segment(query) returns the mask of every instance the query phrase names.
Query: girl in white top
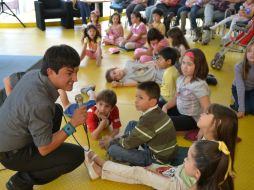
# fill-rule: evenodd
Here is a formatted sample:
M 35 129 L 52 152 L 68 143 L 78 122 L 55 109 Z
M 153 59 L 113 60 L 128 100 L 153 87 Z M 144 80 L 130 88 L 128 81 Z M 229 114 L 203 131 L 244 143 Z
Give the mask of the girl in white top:
M 173 28 L 171 28 L 167 33 L 167 37 L 171 46 L 172 47 L 177 48 L 180 53 L 181 57 L 182 57 L 186 50 L 190 49 L 190 47 L 183 33 L 180 29 L 181 28 L 175 27 Z
M 196 141 L 189 149 L 187 158 L 185 159 L 185 163 L 175 168 L 170 166 L 166 167 L 147 168 L 135 166 L 135 167 L 120 164 L 109 161 L 105 161 L 100 158 L 92 151 L 86 153 L 86 161 L 85 161 L 89 174 L 92 179 L 96 179 L 100 176 L 103 179 L 119 182 L 133 184 L 143 184 L 159 190 L 185 190 L 194 189 L 198 190 L 210 188 L 216 190 L 222 189 L 225 190 L 233 190 L 233 185 L 232 174 L 233 176 L 231 157 L 226 145 L 221 141 L 213 141 L 203 140 L 201 141 Z
M 177 85 L 177 91 L 175 97 L 170 101 L 165 104 L 162 108 L 163 111 L 167 113 L 171 118 L 177 131 L 181 131 L 195 129 L 197 128 L 197 122 L 199 118 L 200 114 L 207 110 L 207 109 L 210 104 L 210 97 L 209 99 L 210 92 L 207 84 L 205 80 L 209 71 L 207 62 L 204 53 L 199 49 L 194 48 L 186 51 L 182 59 L 181 64 L 181 76 L 177 80 L 176 87 Z

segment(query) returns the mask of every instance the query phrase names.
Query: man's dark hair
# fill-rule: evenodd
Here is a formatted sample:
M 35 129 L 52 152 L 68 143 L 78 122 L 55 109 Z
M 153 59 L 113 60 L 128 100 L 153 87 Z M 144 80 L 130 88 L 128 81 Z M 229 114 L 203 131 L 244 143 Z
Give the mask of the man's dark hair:
M 144 91 L 150 99 L 155 99 L 157 100 L 157 104 L 158 103 L 160 95 L 160 89 L 159 85 L 155 82 L 151 81 L 146 81 L 148 82 L 143 82 L 138 85 L 137 88 Z
M 50 68 L 55 71 L 56 75 L 60 69 L 64 67 L 74 68 L 79 66 L 80 64 L 80 57 L 76 50 L 73 48 L 67 45 L 56 45 L 58 46 L 53 46 L 48 49 L 47 50 L 44 55 L 42 59 L 42 63 L 41 72 L 43 75 L 47 76 L 47 69 Z
M 96 97 L 96 102 L 102 101 L 110 105 L 112 106 L 110 107 L 114 107 L 116 105 L 117 101 L 117 97 L 115 92 L 111 90 L 105 89 L 107 90 L 102 90 Z
M 167 47 L 165 48 L 164 48 L 159 51 L 159 55 L 165 59 L 167 62 L 167 60 L 171 60 L 171 65 L 174 65 L 178 59 L 179 59 L 177 50 L 175 48 Z

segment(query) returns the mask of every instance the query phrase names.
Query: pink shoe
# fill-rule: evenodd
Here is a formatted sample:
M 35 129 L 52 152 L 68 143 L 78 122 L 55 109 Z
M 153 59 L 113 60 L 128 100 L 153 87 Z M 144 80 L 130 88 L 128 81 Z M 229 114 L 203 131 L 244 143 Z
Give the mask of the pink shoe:
M 85 159 L 84 163 L 88 171 L 88 173 L 91 179 L 94 180 L 100 177 L 95 171 L 93 167 L 94 162 L 93 159 L 98 156 L 95 154 L 93 156 L 90 160 L 88 156 L 88 155 L 91 151 L 91 150 L 87 152 L 85 152 Z
M 112 48 L 108 48 L 110 49 L 108 51 L 112 54 L 116 54 L 120 53 L 120 49 L 116 47 Z

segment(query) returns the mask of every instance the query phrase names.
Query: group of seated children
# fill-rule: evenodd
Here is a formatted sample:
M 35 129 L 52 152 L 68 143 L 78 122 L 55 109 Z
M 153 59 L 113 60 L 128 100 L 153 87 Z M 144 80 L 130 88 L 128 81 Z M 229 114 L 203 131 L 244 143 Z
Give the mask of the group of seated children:
M 161 48 L 169 46 L 179 48 L 182 57 L 184 50 L 189 49 L 188 44 L 184 42 L 185 38 L 184 39 L 185 29 L 180 31 L 183 37 L 180 36 L 179 42 L 173 35 L 178 35 L 178 28 L 170 32 L 166 30 L 164 23 L 161 22 L 164 14 L 164 6 L 171 8 L 173 12 L 177 9 L 175 26 L 177 26 L 181 17 L 182 12 L 190 12 L 190 17 L 191 29 L 194 31 L 195 37 L 194 41 L 202 40 L 202 33 L 199 27 L 197 27 L 196 19 L 198 10 L 211 4 L 220 3 L 215 0 L 214 2 L 195 0 L 187 0 L 182 7 L 182 2 L 178 1 L 173 2 L 169 1 L 167 6 L 167 2 L 156 3 L 154 8 L 152 10 L 153 23 L 147 25 L 149 29 L 147 33 L 146 23 L 144 19 L 138 11 L 144 9 L 147 2 L 135 3 L 134 2 L 130 4 L 130 11 L 128 11 L 128 19 L 131 24 L 129 32 L 124 38 L 124 31 L 121 22 L 121 17 L 119 13 L 115 12 L 110 18 L 110 25 L 102 42 L 108 45 L 114 45 L 128 50 L 132 50 L 136 49 L 134 55 L 134 59 L 140 59 L 141 64 L 142 63 L 150 61 L 152 56 L 156 55 Z M 83 45 L 81 53 L 81 60 L 86 56 L 96 60 L 97 65 L 100 66 L 102 57 L 101 46 L 101 26 L 99 22 L 99 11 L 92 11 L 90 17 L 90 21 L 84 30 L 82 40 Z M 214 30 L 221 25 L 232 21 L 230 28 L 226 35 L 221 39 L 226 40 L 230 38 L 234 25 L 239 21 L 247 21 L 254 16 L 254 5 L 253 0 L 246 0 L 241 7 L 238 13 L 227 18 L 218 23 L 213 26 L 205 26 L 204 30 Z M 163 36 L 167 34 L 169 41 L 171 37 L 175 43 L 168 44 Z M 155 32 L 149 31 L 156 29 L 161 33 L 154 39 Z M 147 50 L 143 48 L 147 41 L 149 47 Z M 224 4 L 228 7 L 231 2 Z M 178 4 L 172 8 L 171 4 Z M 92 23 L 95 27 L 89 27 Z M 141 4 L 145 4 L 142 7 Z
M 132 12 L 130 16 L 131 22 L 130 32 L 124 39 L 123 30 L 120 21 L 120 14 L 114 13 L 111 17 L 111 25 L 103 42 L 107 44 L 119 46 L 128 49 L 135 49 L 134 57 L 135 61 L 128 62 L 124 68 L 111 68 L 106 73 L 106 81 L 112 83 L 112 87 L 137 86 L 135 101 L 136 110 L 143 112 L 138 121 L 130 121 L 126 127 L 123 135 L 119 135 L 121 124 L 117 102 L 117 97 L 114 91 L 106 89 L 95 95 L 95 85 L 84 88 L 80 91 L 89 96 L 89 101 L 84 104 L 87 109 L 87 126 L 92 138 L 99 141 L 99 146 L 107 151 L 113 161 L 127 163 L 131 166 L 119 164 L 111 161 L 105 161 L 97 156 L 93 151 L 85 152 L 86 156 L 85 162 L 91 179 L 99 178 L 132 184 L 143 184 L 158 189 L 195 189 L 199 190 L 211 187 L 217 190 L 222 189 L 229 190 L 233 189 L 234 165 L 235 150 L 238 128 L 238 117 L 242 117 L 247 114 L 254 114 L 254 102 L 253 98 L 254 86 L 254 42 L 248 45 L 243 62 L 235 66 L 235 77 L 232 87 L 232 93 L 235 101 L 231 106 L 235 111 L 219 104 L 210 104 L 210 93 L 207 83 L 209 69 L 205 55 L 200 49 L 190 48 L 180 28 L 173 28 L 167 32 L 168 41 L 164 36 L 163 31 L 158 21 L 162 13 L 155 8 L 153 27 L 147 32 L 146 27 L 139 12 Z M 82 38 L 83 48 L 80 56 L 81 60 L 86 56 L 96 59 L 97 65 L 101 65 L 101 31 L 96 12 L 91 12 L 91 23 L 84 30 L 84 34 Z M 194 129 L 199 129 L 198 140 L 189 149 L 184 163 L 176 167 L 169 166 L 178 160 L 180 148 L 177 143 L 176 136 L 176 131 L 188 131 Z M 5 78 L 4 83 L 7 95 L 9 95 L 16 84 L 25 73 L 17 73 Z M 65 114 L 71 117 L 78 104 L 70 104 L 65 91 L 59 90 L 60 97 L 65 110 Z M 108 136 L 101 137 L 104 129 L 109 129 Z M 146 33 L 149 49 L 142 49 L 146 41 Z M 200 5 L 193 2 L 189 7 Z
M 137 87 L 135 105 L 137 110 L 143 111 L 139 121 L 131 121 L 127 126 L 123 135 L 118 138 L 114 138 L 106 136 L 100 140 L 99 145 L 107 150 L 107 152 L 114 162 L 111 161 L 105 161 L 99 157 L 92 151 L 86 152 L 86 158 L 85 162 L 91 179 L 96 179 L 101 176 L 102 179 L 132 184 L 143 184 L 158 189 L 189 189 L 195 187 L 198 189 L 202 189 L 212 184 L 218 189 L 232 189 L 233 187 L 235 147 L 238 129 L 238 120 L 236 114 L 229 108 L 216 104 L 211 104 L 201 116 L 197 124 L 202 132 L 202 139 L 194 143 L 190 148 L 184 163 L 180 166 L 174 167 L 167 165 L 173 162 L 177 154 L 178 148 L 176 138 L 174 123 L 169 116 L 158 107 L 160 92 L 159 86 L 154 81 L 140 83 Z M 115 162 L 128 163 L 131 166 L 115 163 Z M 201 173 L 206 172 L 205 178 Z M 216 178 L 211 178 L 212 175 L 216 175 Z

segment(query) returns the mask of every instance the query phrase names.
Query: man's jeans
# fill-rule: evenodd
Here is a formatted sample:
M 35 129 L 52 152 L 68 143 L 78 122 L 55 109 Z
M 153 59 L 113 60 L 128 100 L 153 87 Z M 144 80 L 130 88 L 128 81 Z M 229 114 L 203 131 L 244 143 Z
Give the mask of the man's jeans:
M 215 20 L 217 22 L 223 19 L 224 19 L 224 13 L 218 10 L 214 10 L 214 6 L 208 3 L 205 5 L 204 16 L 204 26 L 211 26 Z M 210 40 L 211 36 L 211 31 L 209 30 L 205 30 L 204 33 L 203 38 L 203 42 L 207 42 L 207 44 Z
M 131 149 L 126 149 L 117 144 L 114 144 L 109 147 L 108 152 L 109 156 L 114 160 L 120 162 L 128 162 L 131 164 L 129 165 L 142 166 L 147 166 L 151 164 L 155 160 L 153 160 L 151 152 L 148 146 L 145 144 L 142 145 L 143 150 L 138 150 L 139 147 L 138 147 Z M 124 134 L 129 134 L 135 127 L 137 123 L 136 121 L 130 121 L 127 126 L 125 130 Z

